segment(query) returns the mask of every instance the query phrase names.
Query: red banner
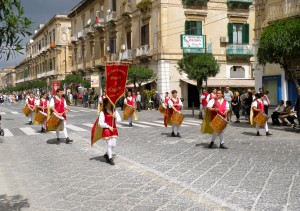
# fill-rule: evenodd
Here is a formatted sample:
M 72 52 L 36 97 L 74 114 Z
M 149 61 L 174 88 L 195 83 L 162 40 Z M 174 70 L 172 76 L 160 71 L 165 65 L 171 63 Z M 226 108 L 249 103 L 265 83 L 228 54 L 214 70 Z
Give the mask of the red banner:
M 106 65 L 106 94 L 109 99 L 114 106 L 117 102 L 123 95 L 125 92 L 125 88 L 127 79 L 128 69 L 128 65 L 119 65 L 113 64 L 115 65 Z
M 56 95 L 56 91 L 60 86 L 60 82 L 58 81 L 53 81 L 52 84 L 52 92 L 51 90 L 52 95 Z

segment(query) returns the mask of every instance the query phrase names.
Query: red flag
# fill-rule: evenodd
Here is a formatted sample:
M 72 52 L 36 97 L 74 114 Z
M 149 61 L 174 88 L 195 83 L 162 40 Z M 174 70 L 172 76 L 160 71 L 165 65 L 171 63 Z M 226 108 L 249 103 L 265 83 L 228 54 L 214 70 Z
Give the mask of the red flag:
M 128 65 L 118 65 L 115 64 L 111 65 L 106 65 L 106 94 L 108 98 L 114 106 L 117 102 L 123 95 L 125 92 L 127 78 L 128 70 Z

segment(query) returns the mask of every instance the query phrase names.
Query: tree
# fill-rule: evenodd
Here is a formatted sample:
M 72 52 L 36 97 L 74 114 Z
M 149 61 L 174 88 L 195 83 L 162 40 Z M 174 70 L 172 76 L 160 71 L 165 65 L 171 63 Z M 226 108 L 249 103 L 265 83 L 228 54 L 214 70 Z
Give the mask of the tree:
M 134 89 L 136 89 L 137 84 L 140 88 L 143 82 L 146 82 L 154 78 L 154 74 L 152 69 L 148 67 L 136 66 L 131 66 L 128 71 L 128 75 L 127 80 L 134 85 Z
M 184 56 L 182 59 L 178 61 L 178 69 L 181 74 L 182 72 L 186 73 L 189 79 L 198 81 L 197 82 L 197 88 L 199 91 L 199 93 L 201 93 L 202 83 L 203 85 L 203 80 L 207 78 L 208 77 L 212 77 L 216 75 L 219 71 L 219 66 L 216 60 L 212 55 L 213 54 L 189 54 Z
M 260 38 L 260 42 L 257 55 L 258 61 L 261 64 L 272 63 L 279 64 L 284 71 L 288 79 L 292 80 L 296 87 L 299 88 L 299 84 L 297 80 L 296 73 L 296 68 L 292 68 L 295 66 L 295 62 L 299 62 L 300 52 L 300 19 L 281 20 L 276 21 L 271 25 L 266 28 L 261 34 Z
M 22 41 L 21 37 L 29 36 L 31 35 L 30 31 L 30 27 L 33 22 L 29 18 L 23 17 L 24 13 L 24 9 L 21 5 L 20 0 L 0 0 L 0 59 L 5 58 L 8 60 L 12 54 L 15 56 L 15 53 L 22 53 L 21 51 L 23 48 L 21 43 Z

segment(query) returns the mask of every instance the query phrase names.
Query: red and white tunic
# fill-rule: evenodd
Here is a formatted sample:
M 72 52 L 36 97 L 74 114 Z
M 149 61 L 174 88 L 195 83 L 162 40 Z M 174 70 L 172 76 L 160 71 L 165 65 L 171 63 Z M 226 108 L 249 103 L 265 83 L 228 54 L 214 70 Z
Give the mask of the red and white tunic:
M 116 110 L 116 118 L 114 119 L 112 115 L 112 112 L 110 111 L 107 112 L 101 111 L 98 123 L 101 128 L 103 128 L 102 137 L 103 139 L 107 139 L 115 137 L 118 137 L 118 133 L 116 125 L 117 122 L 121 122 L 121 118 L 118 112 Z M 113 131 L 110 130 L 109 127 L 113 127 Z
M 135 101 L 136 100 L 132 97 L 126 97 L 124 101 L 124 103 L 128 104 L 130 106 L 134 107 Z
M 31 108 L 33 108 L 35 104 L 35 99 L 33 98 L 28 98 L 26 101 Z
M 264 103 L 260 100 L 256 100 L 252 103 L 252 107 L 256 107 L 258 109 L 262 110 L 264 113 Z M 254 117 L 259 113 L 261 112 L 253 110 L 254 112 Z
M 41 111 L 47 114 L 48 100 L 44 100 L 44 102 L 42 98 L 40 101 L 39 107 L 40 106 L 42 107 L 45 108 L 45 109 L 40 108 L 40 112 Z
M 221 115 L 224 118 L 226 118 L 225 111 L 228 110 L 229 110 L 229 106 L 228 102 L 224 99 L 223 98 L 223 102 L 216 99 L 211 99 L 213 100 L 210 100 L 207 106 L 209 108 L 218 108 L 218 109 L 217 113 L 216 111 L 212 111 L 211 116 L 211 120 L 213 120 L 217 114 Z
M 56 97 L 55 97 L 51 99 L 50 103 L 50 107 L 54 107 L 57 112 L 60 113 L 64 113 L 63 116 L 66 121 L 66 114 L 63 112 L 65 112 L 65 108 L 67 107 L 65 99 L 63 97 L 60 99 Z
M 174 106 L 177 111 L 180 111 L 182 106 L 182 102 L 181 102 L 180 98 L 175 98 L 177 99 L 170 98 L 168 101 L 168 105 L 170 109 L 170 117 L 171 117 L 174 111 L 172 111 L 174 110 L 170 108 L 172 108 L 175 103 L 176 105 Z

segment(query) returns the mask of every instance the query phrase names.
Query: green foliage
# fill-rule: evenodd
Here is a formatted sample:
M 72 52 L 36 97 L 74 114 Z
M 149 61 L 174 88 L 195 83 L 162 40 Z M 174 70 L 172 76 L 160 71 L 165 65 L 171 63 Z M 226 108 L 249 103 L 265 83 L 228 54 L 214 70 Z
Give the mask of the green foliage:
M 155 98 L 157 94 L 157 91 L 153 89 L 151 90 L 146 90 L 148 89 L 144 90 L 145 103 L 147 106 L 148 107 L 152 107 L 151 103 L 149 103 L 149 101 L 151 98 Z
M 136 7 L 143 13 L 146 13 L 150 11 L 151 11 L 152 7 L 152 3 L 151 0 L 141 0 L 137 5 L 136 3 Z
M 63 83 L 65 83 L 69 85 L 74 84 L 81 84 L 84 80 L 81 74 L 70 74 L 66 76 L 64 81 L 63 79 L 62 82 Z
M 215 76 L 219 71 L 219 66 L 215 58 L 210 54 L 193 54 L 189 55 L 185 55 L 182 59 L 178 61 L 178 69 L 181 74 L 182 72 L 186 73 L 189 79 L 198 81 L 197 82 L 197 87 L 199 91 L 202 86 L 202 81 L 206 78 Z
M 285 70 L 286 76 L 290 79 L 295 83 L 296 87 L 300 87 L 296 80 L 295 70 L 292 70 L 293 62 L 300 58 L 300 19 L 281 20 L 276 21 L 271 25 L 266 28 L 262 33 L 260 37 L 260 42 L 257 55 L 259 63 L 264 65 L 267 63 L 273 63 L 278 64 Z
M 134 87 L 135 89 L 137 84 L 140 87 L 143 82 L 146 82 L 154 78 L 154 74 L 152 69 L 148 67 L 136 66 L 131 66 L 128 71 L 128 76 L 127 78 L 128 82 L 133 83 L 134 85 Z
M 0 0 L 0 59 L 5 58 L 8 60 L 12 55 L 15 56 L 15 53 L 22 53 L 23 47 L 21 43 L 22 41 L 21 37 L 29 36 L 31 35 L 30 31 L 30 27 L 33 23 L 29 18 L 23 17 L 24 13 L 24 9 L 21 5 L 20 0 Z
M 11 93 L 12 92 L 27 91 L 29 91 L 33 89 L 40 88 L 38 89 L 46 88 L 47 86 L 47 82 L 45 81 L 31 81 L 33 82 L 23 83 L 14 87 L 8 87 L 6 91 Z

